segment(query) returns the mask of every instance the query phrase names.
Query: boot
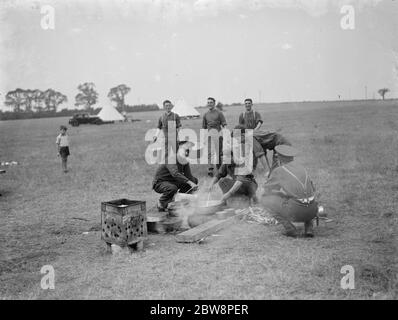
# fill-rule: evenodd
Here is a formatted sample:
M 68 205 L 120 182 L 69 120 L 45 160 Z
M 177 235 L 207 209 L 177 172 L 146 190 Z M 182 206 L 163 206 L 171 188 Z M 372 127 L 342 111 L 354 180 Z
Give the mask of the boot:
M 312 221 L 308 221 L 304 223 L 304 236 L 307 237 L 311 238 L 314 237 L 313 225 L 313 221 L 311 220 Z
M 278 222 L 283 225 L 283 226 L 285 229 L 284 235 L 290 237 L 298 237 L 297 229 L 295 227 L 291 222 L 285 219 L 279 219 Z

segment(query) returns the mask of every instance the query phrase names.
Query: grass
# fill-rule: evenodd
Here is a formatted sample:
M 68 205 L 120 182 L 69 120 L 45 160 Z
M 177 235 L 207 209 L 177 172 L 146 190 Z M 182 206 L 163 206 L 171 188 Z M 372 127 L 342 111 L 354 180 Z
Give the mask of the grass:
M 146 165 L 143 155 L 147 144 L 143 138 L 147 129 L 155 127 L 159 112 L 133 113 L 139 122 L 99 126 L 88 125 L 70 129 L 71 146 L 70 171 L 67 175 L 62 174 L 60 161 L 56 156 L 55 140 L 59 125 L 67 122 L 67 118 L 9 121 L 0 123 L 0 161 L 18 161 L 20 165 L 7 168 L 7 173 L 1 176 L 0 191 L 3 195 L 0 199 L 0 298 L 7 299 L 310 299 L 397 299 L 397 251 L 398 125 L 398 107 L 395 101 L 375 102 L 268 105 L 257 107 L 265 120 L 264 128 L 275 130 L 279 128 L 302 151 L 297 160 L 310 170 L 322 204 L 334 222 L 316 228 L 316 239 L 288 239 L 281 235 L 279 226 L 263 226 L 241 222 L 208 239 L 202 244 L 179 244 L 172 235 L 150 235 L 145 244 L 146 251 L 132 255 L 106 255 L 98 228 L 100 217 L 100 202 L 124 197 L 145 200 L 149 209 L 154 205 L 158 196 L 150 189 L 155 167 Z M 54 265 L 56 275 L 55 290 L 40 290 L 40 268 L 46 264 Z M 340 289 L 341 267 L 348 264 L 355 268 L 356 289 L 351 290 Z M 236 123 L 241 107 L 226 108 L 226 117 L 229 124 Z M 204 166 L 193 166 L 193 172 L 202 182 L 206 180 Z M 183 121 L 184 126 L 199 129 L 201 120 Z

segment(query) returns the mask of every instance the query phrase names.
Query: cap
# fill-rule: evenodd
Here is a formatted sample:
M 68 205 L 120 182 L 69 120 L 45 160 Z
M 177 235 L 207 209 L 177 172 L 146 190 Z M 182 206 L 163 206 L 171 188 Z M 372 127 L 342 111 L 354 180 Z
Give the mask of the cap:
M 279 155 L 287 157 L 293 157 L 297 155 L 299 153 L 298 150 L 290 146 L 286 145 L 279 145 L 275 147 L 275 150 Z

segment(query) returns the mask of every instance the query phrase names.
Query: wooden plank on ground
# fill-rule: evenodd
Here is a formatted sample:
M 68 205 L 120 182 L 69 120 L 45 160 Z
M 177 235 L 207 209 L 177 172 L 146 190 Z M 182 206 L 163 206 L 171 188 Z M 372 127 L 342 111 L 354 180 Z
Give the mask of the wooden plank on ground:
M 177 235 L 176 238 L 177 242 L 192 243 L 200 240 L 208 236 L 209 236 L 227 226 L 231 224 L 236 220 L 242 217 L 249 211 L 245 209 L 237 211 L 237 214 L 229 218 L 222 220 L 212 220 L 196 227 L 188 230 Z

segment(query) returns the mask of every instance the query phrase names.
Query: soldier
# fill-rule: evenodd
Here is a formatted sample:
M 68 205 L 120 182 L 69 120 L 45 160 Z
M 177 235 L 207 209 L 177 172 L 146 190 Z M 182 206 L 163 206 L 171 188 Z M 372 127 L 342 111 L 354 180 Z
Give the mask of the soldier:
M 294 162 L 294 156 L 298 153 L 293 147 L 285 145 L 280 145 L 275 147 L 277 161 L 279 166 L 273 171 L 270 178 L 264 185 L 264 195 L 261 199 L 261 203 L 270 213 L 274 215 L 275 219 L 284 226 L 287 236 L 297 237 L 297 230 L 291 222 L 304 222 L 304 237 L 313 237 L 313 219 L 316 217 L 318 208 L 315 198 L 315 188 L 306 170 L 301 166 Z
M 223 162 L 216 175 L 213 179 L 210 186 L 209 191 L 211 191 L 216 183 L 218 183 L 223 193 L 222 201 L 226 202 L 229 198 L 239 196 L 245 196 L 254 203 L 257 203 L 256 191 L 258 187 L 257 183 L 252 172 L 252 163 L 246 163 L 245 158 L 241 156 L 245 147 L 244 141 L 245 137 L 245 130 L 241 130 L 241 132 L 235 130 L 239 134 L 231 133 L 234 140 L 233 147 L 226 147 L 223 151 Z M 241 147 L 240 151 L 236 150 Z M 239 130 L 239 127 L 234 128 Z M 232 157 L 229 159 L 229 154 Z
M 260 129 L 260 128 L 263 123 L 261 116 L 258 112 L 253 110 L 252 108 L 253 104 L 252 99 L 248 98 L 244 100 L 246 110 L 245 112 L 240 114 L 239 119 L 239 125 L 243 126 L 247 129 L 251 129 L 256 130 Z
M 187 157 L 189 156 L 189 148 L 194 144 L 186 141 L 180 141 L 177 154 L 177 164 L 161 164 L 156 171 L 152 186 L 155 192 L 162 194 L 158 202 L 157 207 L 160 212 L 166 211 L 169 203 L 172 202 L 174 195 L 180 190 L 181 193 L 191 192 L 197 190 L 198 178 L 193 177 Z
M 221 154 L 222 142 L 222 137 L 220 133 L 221 129 L 226 126 L 226 121 L 223 113 L 215 108 L 215 99 L 210 96 L 207 100 L 207 105 L 209 109 L 205 114 L 203 118 L 202 128 L 209 130 L 208 137 L 212 140 L 209 144 L 207 139 L 208 151 L 208 160 L 209 164 L 208 171 L 208 175 L 212 177 L 214 176 L 214 171 L 213 160 L 215 156 L 216 158 L 217 169 L 221 164 L 221 160 L 222 152 Z
M 175 139 L 174 146 L 176 147 L 178 132 L 181 127 L 181 121 L 179 115 L 171 111 L 174 107 L 170 100 L 165 100 L 163 103 L 163 108 L 167 111 L 159 118 L 158 123 L 156 134 L 153 138 L 153 142 L 156 142 L 159 137 L 160 132 L 163 131 L 165 153 L 163 154 L 167 160 L 168 151 L 169 147 L 169 138 Z M 169 137 L 168 134 L 169 121 L 171 125 L 175 126 L 175 137 Z

